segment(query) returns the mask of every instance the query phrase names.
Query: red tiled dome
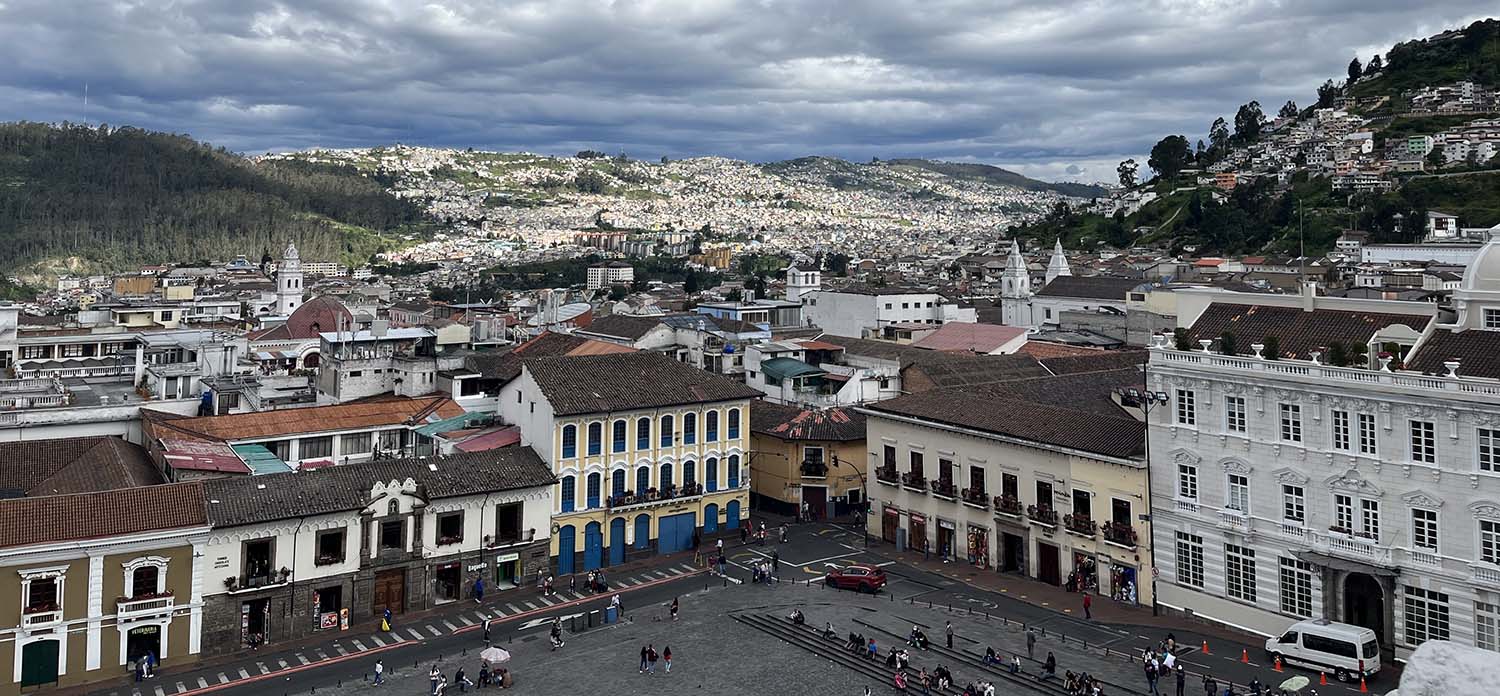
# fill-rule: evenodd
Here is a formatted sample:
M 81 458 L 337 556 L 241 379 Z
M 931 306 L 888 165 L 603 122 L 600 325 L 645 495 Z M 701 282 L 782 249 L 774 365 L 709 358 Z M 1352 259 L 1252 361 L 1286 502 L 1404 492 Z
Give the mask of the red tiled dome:
M 346 328 L 352 324 L 353 315 L 340 301 L 329 296 L 319 296 L 295 309 L 284 324 L 249 335 L 252 340 L 280 340 L 316 338 L 319 332 L 330 332 L 338 330 L 341 323 Z

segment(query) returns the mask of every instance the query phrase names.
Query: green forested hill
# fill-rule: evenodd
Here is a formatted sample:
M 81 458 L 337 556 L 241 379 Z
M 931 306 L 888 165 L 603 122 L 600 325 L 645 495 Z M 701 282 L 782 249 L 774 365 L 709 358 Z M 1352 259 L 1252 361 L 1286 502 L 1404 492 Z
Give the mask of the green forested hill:
M 361 262 L 406 234 L 418 233 L 425 226 L 419 205 L 390 196 L 378 182 L 348 169 L 298 162 L 255 162 L 184 136 L 133 129 L 28 123 L 0 124 L 0 269 L 11 270 L 48 259 L 77 256 L 103 269 L 131 264 L 230 258 L 239 253 L 255 256 L 295 240 L 305 259 Z
M 1475 22 L 1465 28 L 1427 38 L 1395 44 L 1387 53 L 1384 68 L 1379 75 L 1354 84 L 1353 94 L 1360 96 L 1389 94 L 1393 95 L 1402 91 L 1469 80 L 1485 85 L 1500 85 L 1500 20 L 1489 19 Z

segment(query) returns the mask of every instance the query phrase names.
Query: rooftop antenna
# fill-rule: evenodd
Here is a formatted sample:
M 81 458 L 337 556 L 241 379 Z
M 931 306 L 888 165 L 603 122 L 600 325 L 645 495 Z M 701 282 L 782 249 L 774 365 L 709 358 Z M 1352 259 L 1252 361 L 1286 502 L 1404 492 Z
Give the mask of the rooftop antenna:
M 89 123 L 87 114 L 88 110 L 88 83 L 86 82 L 85 84 L 83 102 L 83 120 L 85 125 Z

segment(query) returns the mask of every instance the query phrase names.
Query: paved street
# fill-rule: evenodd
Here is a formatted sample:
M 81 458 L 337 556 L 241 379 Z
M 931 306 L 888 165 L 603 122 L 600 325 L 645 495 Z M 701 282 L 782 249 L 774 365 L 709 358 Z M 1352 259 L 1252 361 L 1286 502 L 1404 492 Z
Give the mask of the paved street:
M 1210 641 L 1212 654 L 1186 649 L 1181 656 L 1191 673 L 1188 693 L 1201 693 L 1201 672 L 1242 685 L 1254 677 L 1274 685 L 1294 673 L 1277 674 L 1263 664 L 1254 640 L 1228 641 L 1223 632 L 1169 624 L 1147 625 L 1082 620 L 1053 595 L 1062 591 L 1023 579 L 1005 578 L 1006 587 L 996 587 L 991 572 L 950 565 L 890 560 L 891 549 L 874 541 L 867 552 L 858 533 L 833 525 L 794 525 L 789 543 L 741 546 L 737 540 L 726 543 L 731 567 L 727 580 L 704 574 L 682 556 L 664 559 L 661 566 L 623 571 L 611 581 L 620 590 L 628 619 L 615 625 L 589 627 L 589 614 L 608 605 L 608 595 L 588 596 L 568 589 L 551 598 L 500 599 L 481 608 L 469 603 L 400 623 L 390 634 L 359 626 L 331 641 L 280 650 L 275 646 L 222 659 L 178 674 L 168 664 L 161 677 L 141 685 L 125 682 L 95 687 L 97 696 L 167 696 L 218 691 L 228 696 L 319 693 L 333 696 L 364 689 L 376 659 L 384 660 L 389 688 L 407 694 L 427 689 L 427 672 L 435 663 L 450 680 L 461 665 L 477 680 L 481 620 L 492 616 L 492 641 L 513 652 L 512 669 L 528 693 L 617 692 L 649 678 L 654 692 L 673 694 L 708 688 L 739 693 L 765 692 L 768 678 L 798 690 L 857 694 L 870 679 L 749 627 L 734 617 L 752 615 L 782 619 L 792 606 L 802 607 L 811 626 L 831 622 L 841 637 L 852 631 L 876 638 L 884 649 L 917 624 L 941 643 L 943 623 L 952 620 L 957 636 L 955 651 L 916 655 L 916 667 L 945 664 L 962 679 L 987 678 L 984 668 L 973 664 L 988 645 L 1005 655 L 1026 653 L 1023 624 L 1040 631 L 1036 660 L 1053 650 L 1061 670 L 1087 670 L 1115 686 L 1109 693 L 1145 692 L 1139 661 L 1128 660 L 1171 630 L 1185 646 Z M 880 563 L 891 579 L 887 592 L 875 597 L 828 590 L 816 581 L 831 567 L 853 562 Z M 673 673 L 644 677 L 635 670 L 639 648 L 646 643 L 675 651 Z M 749 584 L 749 564 L 775 556 L 780 563 L 781 585 L 770 587 Z M 546 627 L 555 616 L 565 620 L 567 646 L 557 653 L 549 650 Z M 682 621 L 671 623 L 666 608 L 674 597 L 682 603 Z M 1324 694 L 1358 693 L 1357 687 L 1334 684 L 1319 689 Z M 1102 598 L 1094 604 L 1099 614 L 1122 614 L 1102 606 L 1110 601 Z M 1249 665 L 1239 661 L 1243 649 L 1251 657 Z

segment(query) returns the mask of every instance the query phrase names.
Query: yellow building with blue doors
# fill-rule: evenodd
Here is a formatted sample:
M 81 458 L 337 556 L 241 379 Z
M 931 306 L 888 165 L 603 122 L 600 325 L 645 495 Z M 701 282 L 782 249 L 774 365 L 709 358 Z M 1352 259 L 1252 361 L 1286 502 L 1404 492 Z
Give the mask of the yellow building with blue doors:
M 620 564 L 632 558 L 690 550 L 705 537 L 736 529 L 747 520 L 749 499 L 749 404 L 760 392 L 722 376 L 701 370 L 658 353 L 641 352 L 525 359 L 521 373 L 500 391 L 501 416 L 521 429 L 522 444 L 532 447 L 551 465 L 556 478 L 551 541 L 559 576 Z

